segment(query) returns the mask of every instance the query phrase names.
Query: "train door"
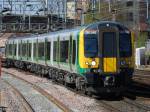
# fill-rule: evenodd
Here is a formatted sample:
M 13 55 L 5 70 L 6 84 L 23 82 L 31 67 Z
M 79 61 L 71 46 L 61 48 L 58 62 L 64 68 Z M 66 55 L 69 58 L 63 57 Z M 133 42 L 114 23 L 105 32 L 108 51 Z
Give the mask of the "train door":
M 118 29 L 113 27 L 99 27 L 99 45 L 100 53 L 99 51 L 100 59 L 100 68 L 104 74 L 111 73 L 117 73 L 118 69 L 119 49 L 118 50 L 119 46 L 119 38 Z

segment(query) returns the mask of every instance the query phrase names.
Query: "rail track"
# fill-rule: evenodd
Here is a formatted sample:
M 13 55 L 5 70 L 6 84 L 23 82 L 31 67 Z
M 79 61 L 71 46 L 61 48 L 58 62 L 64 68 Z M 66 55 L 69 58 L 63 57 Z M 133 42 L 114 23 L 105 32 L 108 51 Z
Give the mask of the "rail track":
M 150 109 L 149 105 L 146 105 L 139 102 L 136 100 L 132 100 L 127 98 L 123 98 L 117 101 L 115 100 L 110 101 L 104 100 L 103 99 L 99 100 L 99 98 L 95 100 L 97 101 L 97 102 L 102 104 L 105 108 L 113 112 L 120 112 L 129 111 L 127 112 L 133 111 L 131 112 L 141 111 L 145 112 L 150 111 Z M 40 87 L 31 82 L 28 81 L 22 78 L 17 76 L 12 73 L 11 74 L 11 75 L 19 79 L 31 84 L 32 86 L 40 92 L 42 92 L 43 95 L 52 100 L 61 108 L 65 111 L 69 111 L 67 112 L 71 111 L 71 110 L 67 108 L 58 101 L 56 100 L 58 99 L 52 98 L 54 97 L 50 95 Z M 72 88 L 70 87 L 66 87 L 70 90 L 78 94 L 86 96 L 88 96 L 83 94 L 83 92 L 77 91 L 76 91 Z M 56 83 L 62 86 L 63 86 L 65 85 L 55 82 Z M 148 101 L 150 101 L 150 98 L 147 98 Z M 9 74 L 11 73 L 8 72 L 4 72 Z M 141 102 L 144 100 L 144 97 L 142 101 L 141 99 Z
M 150 104 L 149 102 L 149 106 L 148 104 L 142 104 L 144 100 L 145 101 L 145 98 L 142 97 L 137 97 L 137 98 L 133 100 L 129 98 L 125 97 L 121 97 L 123 98 L 118 98 L 114 99 L 110 98 L 102 98 L 102 99 L 100 98 L 96 99 L 98 103 L 101 103 L 104 107 L 108 109 L 112 112 L 135 112 L 139 111 L 144 112 L 149 112 L 150 110 Z M 150 98 L 147 98 L 146 100 L 150 102 L 150 99 Z M 140 102 L 139 103 L 139 98 L 140 98 Z
M 44 96 L 50 101 L 57 105 L 63 112 L 69 112 L 73 111 L 71 110 L 66 106 L 62 103 L 52 96 L 47 92 L 40 87 L 35 85 L 35 84 L 32 83 L 20 77 L 18 77 L 12 73 L 6 72 L 7 71 L 4 72 L 3 70 L 3 73 L 9 74 L 15 78 L 27 83 L 27 84 L 31 85 L 34 89 Z M 5 82 L 8 83 L 9 85 L 9 82 Z M 11 86 L 14 88 L 16 87 Z
M 137 82 L 141 83 L 142 86 L 142 84 L 149 85 L 150 87 L 150 71 L 146 70 L 142 70 L 136 69 L 134 75 L 133 76 L 133 80 Z
M 15 95 L 20 99 L 22 100 L 20 100 L 23 105 L 24 110 L 27 112 L 35 112 L 31 105 L 30 106 L 30 102 L 29 104 L 28 102 L 19 90 L 14 86 L 7 81 L 3 79 L 1 79 L 2 81 L 12 88 Z
M 144 70 L 136 69 L 134 73 L 134 77 L 140 77 L 146 79 L 144 78 L 149 78 L 150 76 L 150 71 L 146 70 Z

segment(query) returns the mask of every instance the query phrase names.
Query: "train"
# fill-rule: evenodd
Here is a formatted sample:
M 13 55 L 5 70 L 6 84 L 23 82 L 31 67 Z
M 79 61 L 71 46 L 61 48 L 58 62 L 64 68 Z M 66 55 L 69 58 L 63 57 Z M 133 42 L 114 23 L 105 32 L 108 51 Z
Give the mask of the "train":
M 6 61 L 7 67 L 15 67 L 38 74 L 39 75 L 47 77 L 53 80 L 61 83 L 67 86 L 70 85 L 74 86 L 75 90 L 82 91 L 87 94 L 115 93 L 117 94 L 124 92 L 131 83 L 134 70 L 134 33 L 132 32 L 126 27 L 120 23 L 116 22 L 108 21 L 100 21 L 87 25 L 78 27 L 73 29 L 69 29 L 43 34 L 34 35 L 22 37 L 10 38 L 6 43 L 6 47 L 5 51 L 6 55 Z

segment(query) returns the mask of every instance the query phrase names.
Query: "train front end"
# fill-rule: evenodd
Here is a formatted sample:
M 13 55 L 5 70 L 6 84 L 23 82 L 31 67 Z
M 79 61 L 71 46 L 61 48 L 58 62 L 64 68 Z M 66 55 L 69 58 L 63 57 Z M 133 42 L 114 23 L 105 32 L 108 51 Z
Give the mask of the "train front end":
M 84 76 L 86 80 L 87 91 L 91 91 L 96 93 L 99 92 L 120 92 L 125 91 L 126 87 L 131 83 L 132 76 L 134 69 L 134 56 L 133 39 L 134 35 L 125 27 L 123 25 L 116 23 L 108 22 L 104 22 L 102 23 L 98 23 L 91 25 L 82 31 L 80 32 L 79 43 L 79 64 L 80 68 L 79 70 L 80 74 Z

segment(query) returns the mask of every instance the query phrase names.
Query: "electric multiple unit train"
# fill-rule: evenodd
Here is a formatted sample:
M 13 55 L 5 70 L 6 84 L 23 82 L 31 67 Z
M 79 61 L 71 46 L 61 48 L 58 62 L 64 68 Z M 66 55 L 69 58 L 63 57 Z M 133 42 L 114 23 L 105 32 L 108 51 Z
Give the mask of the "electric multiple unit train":
M 134 69 L 134 46 L 133 48 L 134 37 L 133 33 L 129 31 L 126 27 L 121 24 L 116 22 L 105 21 L 103 22 L 99 22 L 84 26 L 73 29 L 58 31 L 50 33 L 44 34 L 39 35 L 14 38 L 9 39 L 6 43 L 6 50 L 7 66 L 13 66 L 48 77 L 54 80 L 62 83 L 66 85 L 70 84 L 75 86 L 76 89 L 91 93 L 112 92 L 116 92 L 118 93 L 124 91 L 125 89 L 130 83 Z

